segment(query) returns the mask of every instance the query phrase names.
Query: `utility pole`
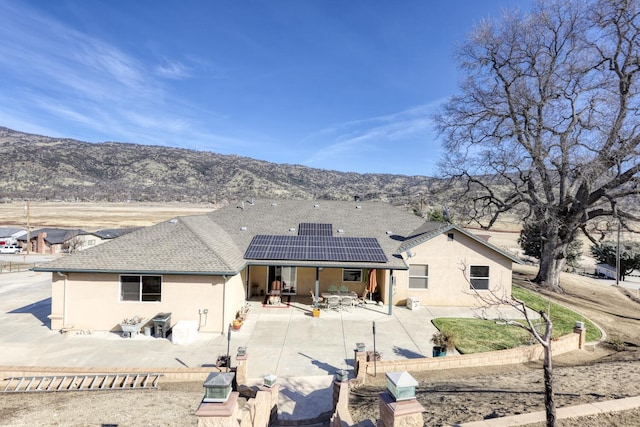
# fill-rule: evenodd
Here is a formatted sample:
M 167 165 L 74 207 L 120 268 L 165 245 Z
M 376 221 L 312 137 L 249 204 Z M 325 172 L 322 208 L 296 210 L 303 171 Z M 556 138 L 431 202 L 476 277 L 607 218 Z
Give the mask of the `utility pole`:
M 617 220 L 617 234 L 616 257 L 616 286 L 619 286 L 620 268 L 620 240 L 621 228 L 620 219 L 618 216 L 617 208 L 617 204 L 614 200 L 613 208 L 613 212 L 614 216 Z
M 26 212 L 27 232 L 27 255 L 31 254 L 30 253 L 31 246 L 30 235 L 30 200 L 28 199 L 27 198 L 25 208 Z

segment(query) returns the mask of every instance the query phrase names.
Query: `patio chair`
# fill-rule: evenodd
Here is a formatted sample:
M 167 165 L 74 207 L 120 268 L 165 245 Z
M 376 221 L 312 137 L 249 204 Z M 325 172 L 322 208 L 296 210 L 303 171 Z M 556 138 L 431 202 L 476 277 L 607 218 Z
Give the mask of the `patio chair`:
M 355 300 L 354 305 L 358 307 L 364 307 L 366 303 L 366 299 L 368 294 L 368 291 L 366 287 L 365 287 L 361 295 Z
M 324 300 L 322 297 L 318 297 L 318 307 L 320 308 L 324 308 L 325 305 Z M 316 297 L 313 291 L 310 291 L 311 296 L 312 300 L 311 305 L 314 306 L 316 299 Z
M 346 310 L 346 311 L 350 311 L 350 309 L 353 305 L 354 301 L 353 297 L 349 296 L 343 296 L 340 300 L 340 308 Z
M 335 285 L 329 285 L 328 288 L 328 292 L 338 292 L 338 287 Z
M 340 301 L 341 301 L 340 297 L 336 296 L 331 296 L 326 299 L 326 308 L 329 310 L 336 310 L 336 311 L 340 310 Z
M 348 293 L 349 291 L 349 290 L 348 286 L 344 285 L 341 285 L 339 288 L 339 292 L 344 293 Z

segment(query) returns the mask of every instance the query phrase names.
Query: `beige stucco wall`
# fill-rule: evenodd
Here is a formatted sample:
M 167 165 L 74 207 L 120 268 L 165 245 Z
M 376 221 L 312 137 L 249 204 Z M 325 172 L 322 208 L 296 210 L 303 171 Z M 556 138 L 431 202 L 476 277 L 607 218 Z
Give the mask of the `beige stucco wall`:
M 319 286 L 320 292 L 326 291 L 330 285 L 345 285 L 351 290 L 361 295 L 367 278 L 368 270 L 363 270 L 363 280 L 359 282 L 343 282 L 343 268 L 323 268 L 319 273 Z M 310 267 L 298 267 L 296 272 L 297 296 L 302 297 L 310 297 L 310 292 L 315 290 L 316 272 L 316 268 Z M 255 291 L 257 295 L 264 295 L 267 291 L 268 266 L 250 266 L 249 292 L 252 293 Z M 385 276 L 379 272 L 379 277 Z
M 454 239 L 450 242 L 446 234 L 440 235 L 412 249 L 413 257 L 404 259 L 411 264 L 428 264 L 429 274 L 428 290 L 408 289 L 408 271 L 395 271 L 394 304 L 406 304 L 406 298 L 411 297 L 419 299 L 421 305 L 436 305 L 473 306 L 478 305 L 477 297 L 470 290 L 468 279 L 469 269 L 471 265 L 489 266 L 489 288 L 501 295 L 506 294 L 511 295 L 512 275 L 512 261 L 504 256 L 459 232 L 454 232 Z
M 120 330 L 119 324 L 123 319 L 138 316 L 149 319 L 162 312 L 172 312 L 171 326 L 181 320 L 192 320 L 200 323 L 200 332 L 224 332 L 244 302 L 244 283 L 241 275 L 225 278 L 221 276 L 196 276 L 162 275 L 162 302 L 142 302 L 120 301 L 119 274 L 68 273 L 65 278 L 53 272 L 52 279 L 52 329 L 56 330 L 66 327 L 83 330 Z M 199 315 L 199 310 L 208 310 L 208 315 Z

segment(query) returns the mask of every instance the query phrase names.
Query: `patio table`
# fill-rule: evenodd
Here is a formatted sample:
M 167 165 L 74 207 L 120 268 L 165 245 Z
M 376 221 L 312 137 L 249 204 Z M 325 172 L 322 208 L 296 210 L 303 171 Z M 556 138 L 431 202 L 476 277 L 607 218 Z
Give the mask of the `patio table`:
M 321 297 L 326 299 L 327 298 L 331 296 L 336 296 L 340 297 L 349 296 L 355 298 L 359 297 L 358 296 L 356 292 L 351 291 L 349 292 L 322 292 L 320 295 Z

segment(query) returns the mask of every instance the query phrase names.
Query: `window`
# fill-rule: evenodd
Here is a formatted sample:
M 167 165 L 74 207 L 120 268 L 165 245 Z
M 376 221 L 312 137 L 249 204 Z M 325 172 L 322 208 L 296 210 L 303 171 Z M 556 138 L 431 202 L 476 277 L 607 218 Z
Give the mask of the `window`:
M 470 276 L 471 288 L 477 290 L 489 290 L 489 266 L 470 266 Z
M 428 289 L 428 265 L 410 265 L 409 274 L 409 289 Z
M 343 282 L 361 282 L 362 280 L 362 269 L 343 269 Z
M 120 301 L 136 301 L 140 302 L 157 301 L 161 301 L 161 291 L 162 283 L 161 276 L 122 275 L 120 278 Z

